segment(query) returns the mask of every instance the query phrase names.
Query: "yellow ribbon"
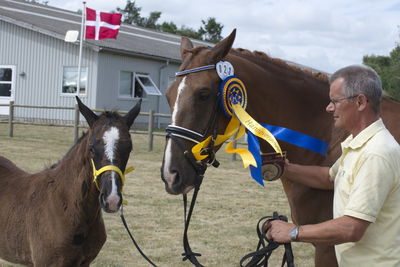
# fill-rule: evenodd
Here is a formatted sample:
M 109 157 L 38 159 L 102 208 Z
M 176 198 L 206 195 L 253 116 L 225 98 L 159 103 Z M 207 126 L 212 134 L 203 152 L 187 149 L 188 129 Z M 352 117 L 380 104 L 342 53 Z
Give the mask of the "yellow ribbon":
M 257 167 L 257 163 L 252 155 L 247 149 L 239 148 L 234 149 L 233 143 L 244 135 L 245 129 L 243 125 L 240 125 L 239 119 L 232 117 L 223 135 L 217 135 L 216 139 L 213 146 L 218 146 L 222 144 L 227 140 L 237 133 L 236 137 L 226 145 L 225 151 L 228 153 L 237 153 L 242 158 L 243 164 L 245 168 L 251 165 Z M 192 152 L 196 160 L 201 160 L 205 159 L 209 155 L 202 155 L 201 152 L 203 148 L 208 147 L 212 137 L 208 136 L 203 142 L 197 144 L 192 148 Z
M 232 108 L 235 114 L 242 124 L 250 131 L 255 135 L 263 139 L 272 146 L 272 147 L 276 152 L 281 154 L 283 157 L 282 151 L 277 141 L 270 131 L 269 131 L 252 118 L 239 104 L 234 104 L 233 103 Z
M 249 150 L 242 148 L 234 148 L 233 145 L 235 141 L 239 139 L 244 135 L 245 131 L 245 128 L 243 125 L 239 126 L 239 130 L 237 136 L 230 142 L 226 145 L 225 150 L 228 153 L 237 153 L 242 159 L 244 168 L 246 168 L 250 165 L 257 167 L 257 164 L 254 158 L 254 157 Z
M 246 128 L 250 131 L 255 135 L 263 139 L 271 145 L 276 152 L 282 155 L 282 151 L 277 141 L 270 131 L 266 129 L 257 122 L 238 104 L 233 104 L 232 109 L 236 117 L 232 116 L 232 117 L 223 135 L 217 135 L 214 146 L 218 146 L 220 145 L 237 133 L 236 137 L 226 145 L 225 151 L 228 153 L 237 153 L 242 159 L 244 168 L 246 168 L 250 165 L 257 167 L 257 164 L 251 152 L 246 149 L 242 148 L 234 148 L 233 143 L 244 135 Z M 203 149 L 209 146 L 212 136 L 209 136 L 203 141 L 197 144 L 192 148 L 192 152 L 195 158 L 200 161 L 208 157 L 208 155 L 202 155 L 201 153 Z

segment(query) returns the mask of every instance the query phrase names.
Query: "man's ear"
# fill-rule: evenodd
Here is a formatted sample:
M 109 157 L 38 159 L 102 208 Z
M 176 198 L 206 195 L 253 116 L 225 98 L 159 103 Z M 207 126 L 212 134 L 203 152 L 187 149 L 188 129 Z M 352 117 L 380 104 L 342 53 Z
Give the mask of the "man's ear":
M 359 112 L 360 111 L 364 110 L 367 106 L 369 101 L 368 102 L 368 98 L 363 94 L 359 94 L 361 95 L 358 95 L 356 100 L 357 102 L 356 101 L 358 108 Z

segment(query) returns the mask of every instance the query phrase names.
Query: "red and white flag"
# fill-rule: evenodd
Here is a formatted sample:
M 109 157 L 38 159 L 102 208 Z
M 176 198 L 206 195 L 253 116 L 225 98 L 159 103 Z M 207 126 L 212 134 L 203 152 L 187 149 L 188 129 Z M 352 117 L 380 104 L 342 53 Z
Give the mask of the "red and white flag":
M 86 8 L 86 30 L 85 39 L 93 39 L 98 40 L 107 39 L 111 38 L 116 39 L 120 27 L 122 14 L 118 13 L 110 13 L 102 12 L 88 8 Z

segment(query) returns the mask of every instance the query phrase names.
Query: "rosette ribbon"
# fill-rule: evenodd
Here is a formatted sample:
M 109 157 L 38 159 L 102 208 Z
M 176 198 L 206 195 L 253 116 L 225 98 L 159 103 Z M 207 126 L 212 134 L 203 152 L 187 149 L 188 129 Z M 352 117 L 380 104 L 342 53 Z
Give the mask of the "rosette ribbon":
M 233 143 L 243 136 L 246 130 L 268 142 L 274 149 L 278 153 L 282 154 L 280 146 L 272 134 L 264 127 L 255 121 L 245 110 L 247 103 L 247 94 L 246 89 L 242 81 L 237 77 L 233 76 L 229 76 L 221 83 L 220 90 L 222 108 L 227 116 L 232 117 L 223 135 L 217 135 L 216 140 L 214 140 L 214 146 L 219 146 L 236 134 L 236 137 L 226 145 L 225 150 L 228 153 L 236 153 L 242 158 L 244 168 L 250 166 L 257 169 L 251 172 L 252 176 L 259 184 L 264 185 L 261 173 L 261 168 L 260 149 L 249 144 L 249 149 L 239 148 L 234 148 Z M 197 160 L 203 160 L 208 156 L 201 154 L 203 148 L 208 147 L 212 137 L 210 136 L 202 142 L 196 145 L 192 149 L 192 153 Z

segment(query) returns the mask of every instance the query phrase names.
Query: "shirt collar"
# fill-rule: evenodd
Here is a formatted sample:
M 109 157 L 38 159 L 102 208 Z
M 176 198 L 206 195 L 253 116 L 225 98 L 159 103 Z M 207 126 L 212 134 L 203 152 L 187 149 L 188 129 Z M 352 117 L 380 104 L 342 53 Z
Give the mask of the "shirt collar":
M 342 150 L 347 149 L 356 149 L 361 147 L 371 138 L 378 132 L 386 128 L 381 118 L 376 121 L 360 132 L 357 136 L 353 138 L 353 135 L 350 135 L 346 140 L 342 142 Z

